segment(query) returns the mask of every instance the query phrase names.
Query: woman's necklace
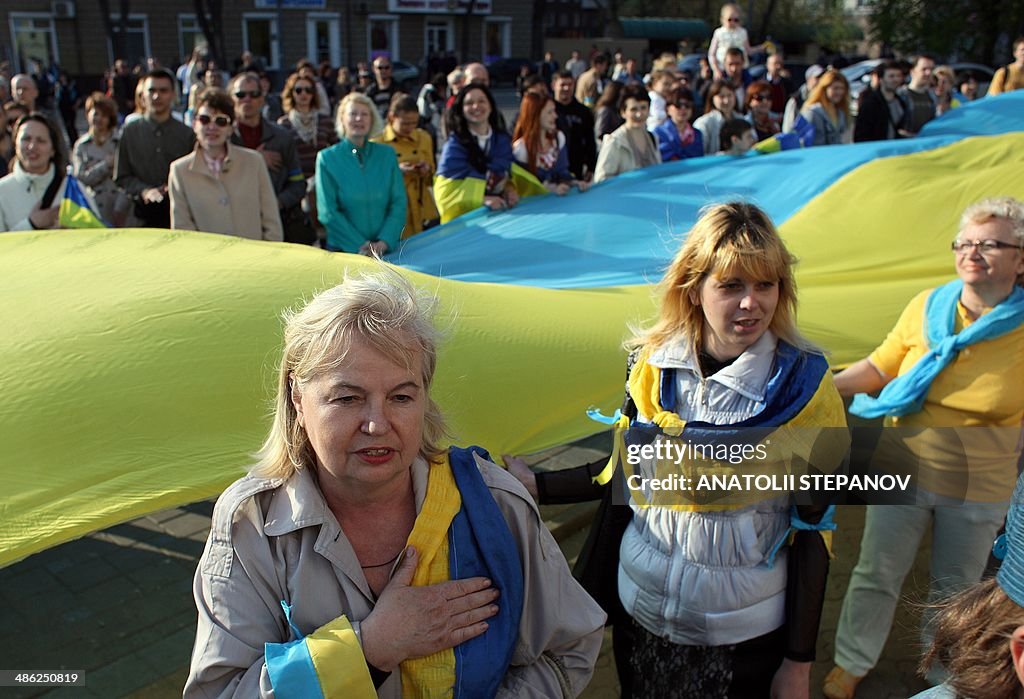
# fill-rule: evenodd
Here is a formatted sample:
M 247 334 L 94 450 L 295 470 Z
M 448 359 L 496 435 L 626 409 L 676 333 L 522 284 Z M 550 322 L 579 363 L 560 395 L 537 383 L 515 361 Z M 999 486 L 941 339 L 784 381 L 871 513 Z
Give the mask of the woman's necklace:
M 361 565 L 361 568 L 365 570 L 368 569 L 372 569 L 386 566 L 394 563 L 402 553 L 406 549 L 403 547 L 389 560 L 379 564 L 371 565 Z

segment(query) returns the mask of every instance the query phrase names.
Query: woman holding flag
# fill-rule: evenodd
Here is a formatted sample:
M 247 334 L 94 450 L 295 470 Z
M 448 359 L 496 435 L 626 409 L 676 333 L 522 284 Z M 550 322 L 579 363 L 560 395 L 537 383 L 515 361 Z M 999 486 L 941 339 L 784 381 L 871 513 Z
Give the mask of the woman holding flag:
M 444 419 L 429 393 L 437 360 L 432 298 L 394 272 L 378 271 L 325 290 L 286 319 L 273 426 L 252 472 L 224 491 L 215 508 L 211 533 L 194 582 L 200 622 L 184 697 L 236 696 L 321 697 L 343 699 L 576 697 L 587 684 L 600 648 L 604 615 L 571 576 L 562 555 L 525 490 L 478 448 L 443 447 Z
M 811 467 L 830 473 L 843 463 L 849 442 L 842 402 L 833 384 L 827 360 L 797 331 L 793 260 L 766 214 L 753 205 L 737 202 L 710 206 L 693 227 L 662 280 L 660 316 L 653 326 L 632 339 L 626 401 L 616 424 L 616 451 L 602 472 L 592 465 L 533 477 L 514 461 L 509 468 L 535 492 L 563 502 L 593 492 L 591 481 L 606 485 L 602 510 L 580 558 L 579 578 L 614 617 L 616 659 L 623 697 L 807 697 L 829 564 L 831 507 L 796 506 L 789 492 L 735 493 L 723 498 L 689 489 L 659 490 L 643 481 L 729 469 L 736 473 L 796 473 Z M 656 460 L 643 454 L 700 443 L 720 447 L 765 447 L 765 457 L 726 464 L 700 458 Z M 623 494 L 629 510 L 612 505 Z
M 15 160 L 11 173 L 0 180 L 0 231 L 10 231 L 59 228 L 59 211 L 66 184 L 65 174 L 67 161 L 63 138 L 56 126 L 47 116 L 37 112 L 25 115 L 19 119 L 15 128 Z
M 885 426 L 871 455 L 870 468 L 881 473 L 910 473 L 916 477 L 916 497 L 906 504 L 868 506 L 858 563 L 852 572 L 837 628 L 834 668 L 825 680 L 824 695 L 830 699 L 851 699 L 859 682 L 876 664 L 886 642 L 902 586 L 926 530 L 932 531 L 930 600 L 935 601 L 979 580 L 986 565 L 989 547 L 1003 520 L 1016 479 L 1024 405 L 1024 288 L 1024 203 L 1008 196 L 979 201 L 965 209 L 952 247 L 958 279 L 912 298 L 886 339 L 873 353 L 836 375 L 836 386 L 844 396 L 855 396 L 849 412 L 864 418 L 885 417 Z M 922 634 L 927 647 L 927 623 Z

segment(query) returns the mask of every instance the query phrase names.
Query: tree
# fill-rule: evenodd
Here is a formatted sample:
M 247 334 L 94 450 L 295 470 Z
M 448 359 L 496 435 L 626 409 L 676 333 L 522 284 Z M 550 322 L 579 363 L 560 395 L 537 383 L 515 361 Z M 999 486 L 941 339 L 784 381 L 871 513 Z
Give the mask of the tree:
M 881 42 L 883 46 L 907 54 L 926 52 L 936 54 L 941 57 L 954 57 L 992 64 L 1002 62 L 1006 57 L 996 55 L 998 37 L 1005 32 L 1011 39 L 1020 32 L 1024 22 L 1024 7 L 1018 2 L 1001 2 L 994 0 L 872 0 L 869 24 L 871 38 Z
M 215 60 L 218 67 L 222 70 L 228 68 L 225 60 L 224 45 L 223 2 L 219 0 L 194 0 L 194 4 L 198 23 L 207 42 L 209 55 Z
M 111 45 L 114 60 L 129 58 L 125 55 L 127 48 L 127 27 L 130 11 L 130 0 L 120 0 L 119 7 L 119 19 L 116 26 L 112 19 L 109 0 L 99 0 L 100 9 L 106 33 Z

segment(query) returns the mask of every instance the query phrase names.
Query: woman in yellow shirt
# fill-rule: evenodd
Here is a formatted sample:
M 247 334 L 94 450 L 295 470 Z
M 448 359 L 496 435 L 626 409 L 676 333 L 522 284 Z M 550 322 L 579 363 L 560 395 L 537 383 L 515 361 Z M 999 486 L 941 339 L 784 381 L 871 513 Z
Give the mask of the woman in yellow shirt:
M 1017 475 L 1024 401 L 1020 388 L 1024 370 L 1024 203 L 1009 197 L 986 199 L 965 209 L 953 248 L 958 279 L 914 298 L 880 348 L 836 376 L 836 386 L 844 397 L 856 396 L 849 410 L 865 418 L 886 416 L 885 426 L 872 458 L 872 468 L 917 473 L 914 504 L 869 506 L 857 565 L 852 574 L 837 628 L 835 667 L 825 680 L 824 693 L 829 699 L 852 698 L 856 685 L 878 660 L 889 632 L 900 591 L 926 529 L 932 528 L 931 600 L 941 599 L 980 579 L 992 540 L 1003 520 Z M 881 391 L 877 398 L 862 395 Z
M 419 113 L 415 100 L 404 94 L 396 94 L 390 105 L 385 129 L 381 136 L 372 140 L 389 145 L 396 151 L 407 195 L 407 205 L 406 224 L 402 234 L 403 240 L 422 231 L 425 223 L 438 219 L 439 215 L 434 201 L 431 184 L 436 167 L 432 140 L 428 132 L 418 127 Z

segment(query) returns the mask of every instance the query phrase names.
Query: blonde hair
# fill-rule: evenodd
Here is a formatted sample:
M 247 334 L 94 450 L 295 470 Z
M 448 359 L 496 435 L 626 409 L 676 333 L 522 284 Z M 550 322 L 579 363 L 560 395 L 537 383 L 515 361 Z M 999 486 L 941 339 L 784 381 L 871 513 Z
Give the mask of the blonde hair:
M 796 260 L 787 250 L 769 217 L 755 205 L 741 202 L 730 202 L 710 206 L 704 210 L 671 263 L 659 285 L 660 315 L 652 327 L 637 333 L 627 344 L 629 348 L 643 346 L 658 347 L 681 335 L 686 339 L 694 357 L 703 349 L 705 316 L 698 300 L 702 284 L 710 277 L 721 277 L 737 273 L 759 280 L 777 280 L 779 287 L 779 299 L 769 327 L 777 337 L 802 350 L 821 352 L 800 334 L 796 325 L 796 287 L 793 270 Z
M 445 453 L 439 442 L 447 434 L 442 412 L 429 393 L 436 366 L 438 333 L 432 322 L 435 306 L 433 298 L 415 287 L 401 275 L 381 264 L 378 271 L 351 278 L 336 286 L 320 292 L 301 309 L 286 311 L 283 315 L 284 324 L 283 353 L 279 369 L 272 428 L 257 455 L 258 463 L 250 470 L 253 475 L 269 478 L 287 478 L 297 469 L 314 467 L 316 457 L 304 428 L 300 423 L 292 399 L 292 390 L 300 391 L 307 382 L 344 363 L 354 340 L 358 338 L 400 365 L 411 369 L 418 355 L 421 360 L 423 389 L 427 400 L 419 455 L 430 461 Z
M 343 116 L 347 108 L 353 104 L 359 104 L 365 106 L 369 110 L 371 119 L 370 129 L 367 135 L 368 140 L 380 134 L 384 128 L 383 120 L 374 102 L 368 97 L 365 94 L 353 91 L 346 95 L 338 105 L 335 121 L 336 130 L 339 138 L 344 139 L 346 136 L 343 120 Z

